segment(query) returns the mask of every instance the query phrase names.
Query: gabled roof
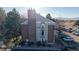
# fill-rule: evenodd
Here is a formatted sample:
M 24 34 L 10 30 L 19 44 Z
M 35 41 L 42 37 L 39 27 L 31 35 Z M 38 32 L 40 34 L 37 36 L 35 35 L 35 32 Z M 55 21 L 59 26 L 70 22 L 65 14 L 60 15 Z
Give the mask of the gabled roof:
M 46 22 L 50 25 L 55 25 L 57 24 L 53 21 L 42 16 L 38 14 L 36 16 L 36 21 L 39 22 Z
M 45 22 L 49 25 L 55 25 L 57 24 L 53 21 L 44 17 L 39 14 L 35 13 L 36 21 L 37 22 Z M 28 20 L 27 20 L 22 23 L 20 24 L 28 24 Z
M 20 24 L 28 24 L 28 20 L 25 20 L 25 21 Z

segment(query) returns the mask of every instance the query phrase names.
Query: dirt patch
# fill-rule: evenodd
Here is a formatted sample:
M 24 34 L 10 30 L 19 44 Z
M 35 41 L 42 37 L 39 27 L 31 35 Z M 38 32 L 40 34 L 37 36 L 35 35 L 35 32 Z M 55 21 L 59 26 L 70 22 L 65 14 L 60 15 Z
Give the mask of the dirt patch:
M 73 28 L 73 26 L 75 22 L 65 22 L 64 25 L 65 28 Z

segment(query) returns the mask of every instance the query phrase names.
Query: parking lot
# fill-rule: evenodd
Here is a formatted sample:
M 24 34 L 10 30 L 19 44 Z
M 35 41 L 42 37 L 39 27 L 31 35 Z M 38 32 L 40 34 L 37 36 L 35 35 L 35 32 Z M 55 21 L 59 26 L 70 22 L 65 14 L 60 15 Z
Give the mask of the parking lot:
M 79 36 L 77 36 L 73 34 L 68 32 L 64 32 L 64 33 L 69 35 L 70 36 L 75 40 L 73 41 L 79 42 Z

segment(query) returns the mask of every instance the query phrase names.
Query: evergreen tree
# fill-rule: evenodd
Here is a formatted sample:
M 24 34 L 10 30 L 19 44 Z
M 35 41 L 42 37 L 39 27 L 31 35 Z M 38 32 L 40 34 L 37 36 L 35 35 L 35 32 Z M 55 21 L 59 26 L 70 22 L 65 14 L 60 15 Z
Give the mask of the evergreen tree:
M 0 41 L 3 41 L 4 36 L 3 38 L 4 34 L 4 23 L 6 16 L 5 10 L 2 10 L 4 9 L 0 7 Z
M 46 18 L 47 18 L 51 20 L 52 18 L 49 12 L 46 16 Z
M 20 20 L 20 15 L 16 10 L 14 7 L 13 10 L 8 12 L 7 15 L 5 23 L 5 27 L 6 31 L 5 34 L 5 38 L 8 39 L 16 37 L 20 35 L 20 25 L 19 18 Z
M 47 18 L 55 22 L 57 22 L 57 19 L 53 18 L 52 17 L 50 13 L 49 12 L 46 16 L 46 18 Z

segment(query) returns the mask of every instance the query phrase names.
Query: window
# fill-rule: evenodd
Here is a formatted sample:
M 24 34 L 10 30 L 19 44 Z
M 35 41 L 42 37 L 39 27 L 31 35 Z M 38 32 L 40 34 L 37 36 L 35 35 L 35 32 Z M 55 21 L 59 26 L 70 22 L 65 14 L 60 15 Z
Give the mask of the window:
M 45 39 L 45 25 L 43 24 L 41 24 L 41 40 L 44 41 Z
M 44 34 L 44 30 L 42 30 L 42 37 Z

